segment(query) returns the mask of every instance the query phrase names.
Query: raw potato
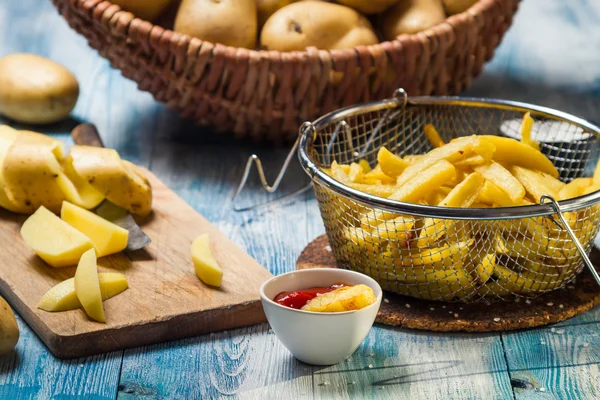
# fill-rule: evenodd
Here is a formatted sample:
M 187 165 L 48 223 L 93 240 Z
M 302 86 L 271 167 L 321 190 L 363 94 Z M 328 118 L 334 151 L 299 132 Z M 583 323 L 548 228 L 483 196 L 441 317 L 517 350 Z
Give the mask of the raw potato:
M 77 297 L 88 316 L 93 319 L 99 322 L 105 322 L 105 317 L 103 308 L 102 299 L 96 262 L 97 262 L 95 251 L 92 249 L 87 251 L 82 255 L 76 270 L 74 278 L 74 284 Z
M 452 15 L 464 12 L 479 0 L 442 0 L 445 10 L 448 15 Z
M 5 185 L 4 190 L 9 200 L 17 209 L 27 213 L 32 213 L 42 205 L 54 211 L 59 211 L 65 196 L 59 184 L 60 176 L 64 177 L 58 160 L 64 156 L 64 146 L 62 142 L 34 132 L 20 131 L 3 160 L 2 167 L 2 173 Z
M 269 50 L 286 51 L 303 51 L 308 47 L 314 47 L 325 50 L 351 48 L 361 45 L 371 45 L 379 42 L 371 24 L 363 15 L 348 7 L 336 4 L 314 1 L 303 1 L 286 6 L 274 13 L 265 24 L 261 33 L 261 45 Z
M 112 149 L 101 148 L 86 146 L 71 146 L 70 155 L 74 171 L 111 202 L 137 215 L 146 216 L 152 211 L 152 191 L 149 183 L 136 166 L 121 159 L 116 151 Z
M 67 202 L 63 202 L 61 213 L 61 219 L 91 239 L 98 257 L 102 257 L 108 255 L 120 252 L 126 248 L 128 240 L 128 231 L 99 216 L 92 212 Z
M 322 312 L 342 312 L 362 309 L 376 302 L 376 296 L 371 288 L 363 284 L 358 285 L 342 287 L 316 297 L 308 302 L 302 309 L 303 311 Z
M 278 10 L 298 0 L 257 0 L 257 5 L 258 25 L 260 29 L 272 14 L 273 14 Z
M 17 344 L 19 337 L 19 329 L 13 311 L 6 301 L 0 296 L 0 355 L 6 354 L 13 350 Z
M 64 159 L 61 165 L 66 179 L 59 181 L 59 185 L 65 194 L 68 201 L 86 209 L 92 209 L 97 207 L 103 201 L 105 197 L 102 193 L 98 191 L 84 179 L 78 175 L 73 167 L 73 160 L 70 155 Z
M 56 122 L 68 116 L 76 104 L 79 93 L 78 83 L 73 74 L 61 65 L 50 60 L 33 54 L 11 54 L 0 59 L 0 113 L 10 118 L 20 122 L 32 124 L 43 124 Z
M 337 2 L 341 4 L 352 8 L 365 14 L 375 14 L 380 13 L 384 11 L 394 4 L 400 0 L 337 0 Z
M 38 304 L 38 308 L 47 311 L 53 312 L 73 310 L 81 307 L 81 303 L 77 297 L 75 289 L 74 278 L 70 278 L 52 287 L 47 291 Z M 98 278 L 102 299 L 104 301 L 119 294 L 128 288 L 128 283 L 124 275 L 120 273 L 99 273 Z
M 2 166 L 7 153 L 9 149 L 16 139 L 18 134 L 18 131 L 6 125 L 1 125 L 0 128 L 0 206 L 10 211 L 14 212 L 23 213 L 27 211 L 27 208 L 19 207 L 10 201 L 6 194 L 5 189 L 4 177 L 2 171 Z
M 441 23 L 447 18 L 442 5 L 441 0 L 402 0 L 383 14 L 382 29 L 383 36 L 385 40 L 393 40 L 398 36 L 402 34 L 411 34 L 419 32 Z
M 212 43 L 218 43 L 228 46 L 248 48 L 255 48 L 257 33 L 257 8 L 254 0 L 182 0 L 174 24 L 174 30 Z
M 25 242 L 33 249 L 35 253 L 47 263 L 53 267 L 62 267 L 76 265 L 83 254 L 88 250 L 93 249 L 93 245 L 89 238 L 62 220 L 43 206 L 42 206 L 24 222 L 20 232 Z
M 137 17 L 153 22 L 161 16 L 171 2 L 171 0 L 111 0 L 111 2 L 120 6 L 125 10 L 131 12 Z
M 210 248 L 210 239 L 208 234 L 203 234 L 194 240 L 191 246 L 191 254 L 197 277 L 205 283 L 212 286 L 219 287 L 221 286 L 223 273 L 222 270 L 215 259 Z

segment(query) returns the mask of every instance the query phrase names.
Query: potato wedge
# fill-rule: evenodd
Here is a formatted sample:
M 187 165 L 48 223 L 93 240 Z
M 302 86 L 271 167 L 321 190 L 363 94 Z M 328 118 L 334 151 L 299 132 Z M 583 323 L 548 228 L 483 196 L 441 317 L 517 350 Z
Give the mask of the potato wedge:
M 23 239 L 34 251 L 36 254 L 52 267 L 62 267 L 76 265 L 84 253 L 93 248 L 93 244 L 89 238 L 62 220 L 49 210 L 42 206 L 24 222 L 20 232 Z
M 75 290 L 74 278 L 71 278 L 59 283 L 47 291 L 38 304 L 38 308 L 46 311 L 55 312 L 73 310 L 81 307 L 81 303 L 77 297 Z M 106 300 L 119 294 L 128 288 L 128 283 L 124 275 L 120 273 L 98 273 L 98 278 L 102 300 Z
M 201 281 L 208 285 L 216 287 L 220 287 L 222 282 L 223 272 L 215 258 L 210 247 L 210 238 L 208 234 L 202 234 L 194 240 L 191 246 L 191 255 L 195 269 L 196 274 Z
M 121 159 L 116 150 L 86 146 L 72 146 L 71 150 L 72 164 L 75 171 L 80 176 L 111 202 L 135 214 L 146 216 L 152 211 L 152 192 L 150 184 L 137 167 L 130 163 Z
M 479 172 L 486 179 L 494 184 L 508 194 L 508 195 L 513 202 L 516 202 L 525 196 L 526 191 L 520 181 L 516 178 L 505 168 L 499 164 L 493 161 L 488 164 L 474 167 L 475 171 Z
M 94 249 L 90 249 L 82 255 L 76 270 L 74 278 L 74 283 L 76 295 L 87 315 L 92 319 L 99 322 L 105 322 L 105 316 L 104 312 L 97 268 L 97 263 L 96 254 Z
M 493 157 L 495 161 L 519 166 L 544 172 L 555 178 L 559 176 L 558 171 L 550 160 L 544 154 L 530 146 L 510 138 L 490 135 L 484 135 L 480 137 L 487 140 L 495 145 L 495 151 Z
M 369 306 L 377 301 L 377 299 L 372 289 L 364 284 L 358 284 L 358 285 L 342 287 L 314 298 L 307 303 L 301 310 L 315 312 L 342 312 L 362 309 Z

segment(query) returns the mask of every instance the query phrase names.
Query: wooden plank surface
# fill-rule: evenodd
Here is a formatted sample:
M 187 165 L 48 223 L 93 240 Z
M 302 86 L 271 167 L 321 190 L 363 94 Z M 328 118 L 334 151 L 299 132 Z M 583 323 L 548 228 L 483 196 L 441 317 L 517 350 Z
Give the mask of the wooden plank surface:
M 535 330 L 505 335 L 476 336 L 428 335 L 376 327 L 349 362 L 335 369 L 318 370 L 295 361 L 265 325 L 128 350 L 102 356 L 69 361 L 56 360 L 23 321 L 19 320 L 22 335 L 17 354 L 0 359 L 0 398 L 115 398 L 217 398 L 229 394 L 242 399 L 317 398 L 361 398 L 362 393 L 375 398 L 403 398 L 410 392 L 415 399 L 486 398 L 580 399 L 597 397 L 598 357 L 595 349 L 577 350 L 584 344 L 577 335 L 592 338 L 598 326 L 590 323 L 583 333 L 575 330 L 576 324 L 600 321 L 598 309 L 563 324 L 564 334 Z M 285 151 L 258 147 L 213 137 L 210 130 L 196 128 L 156 103 L 113 69 L 64 24 L 49 2 L 36 0 L 5 1 L 0 8 L 0 55 L 24 50 L 48 56 L 68 66 L 78 77 L 83 90 L 74 116 L 98 126 L 108 147 L 114 147 L 128 158 L 148 167 L 186 201 L 274 274 L 292 270 L 295 257 L 308 242 L 324 232 L 314 197 L 308 194 L 287 205 L 241 215 L 231 212 L 229 200 L 247 156 L 256 150 L 272 168 L 282 161 Z M 514 99 L 555 107 L 597 121 L 600 102 L 600 71 L 597 52 L 600 36 L 597 26 L 600 4 L 594 0 L 525 0 L 493 62 L 465 95 Z M 255 186 L 245 193 L 242 202 L 258 201 L 267 197 Z M 429 362 L 464 361 L 446 370 L 432 371 Z M 530 389 L 510 389 L 510 377 L 531 383 Z M 536 344 L 544 334 L 552 339 L 543 354 Z M 48 129 L 68 141 L 66 125 Z M 384 389 L 377 389 L 371 383 L 391 379 Z M 352 389 L 343 386 L 353 381 L 361 383 Z M 303 178 L 301 173 L 290 176 L 293 181 Z M 501 350 L 509 362 L 503 363 L 499 356 Z M 367 368 L 371 364 L 390 368 Z M 415 373 L 401 380 L 392 378 Z M 424 366 L 400 367 L 412 363 Z

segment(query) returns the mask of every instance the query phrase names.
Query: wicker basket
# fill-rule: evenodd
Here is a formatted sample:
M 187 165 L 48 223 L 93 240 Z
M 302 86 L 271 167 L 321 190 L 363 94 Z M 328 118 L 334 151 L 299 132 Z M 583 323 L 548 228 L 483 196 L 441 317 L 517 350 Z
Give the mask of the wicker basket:
M 344 106 L 388 97 L 396 87 L 404 87 L 411 96 L 455 94 L 467 88 L 473 78 L 481 73 L 484 62 L 490 59 L 512 21 L 520 0 L 481 0 L 465 12 L 447 18 L 445 22 L 418 34 L 399 36 L 396 40 L 352 49 L 328 51 L 311 48 L 304 52 L 255 51 L 209 43 L 161 27 L 140 19 L 105 0 L 52 0 L 71 27 L 86 37 L 91 47 L 96 49 L 127 77 L 137 82 L 140 89 L 152 93 L 156 99 L 202 125 L 211 125 L 222 131 L 233 131 L 237 137 L 250 136 L 256 140 L 287 141 L 294 139 L 300 123 Z

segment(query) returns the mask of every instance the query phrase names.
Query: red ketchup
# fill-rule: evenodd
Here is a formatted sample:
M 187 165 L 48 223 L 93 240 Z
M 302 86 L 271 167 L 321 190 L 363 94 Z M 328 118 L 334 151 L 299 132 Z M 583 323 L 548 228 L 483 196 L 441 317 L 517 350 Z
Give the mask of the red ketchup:
M 284 292 L 279 293 L 274 299 L 275 302 L 281 305 L 291 308 L 300 309 L 308 303 L 312 299 L 322 294 L 327 293 L 347 285 L 339 283 L 329 286 L 331 287 L 316 287 L 303 290 Z

